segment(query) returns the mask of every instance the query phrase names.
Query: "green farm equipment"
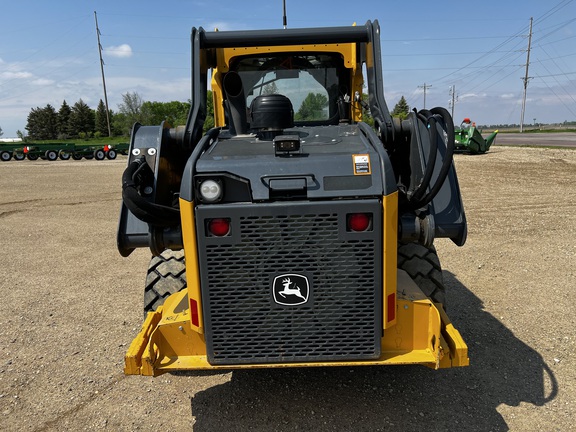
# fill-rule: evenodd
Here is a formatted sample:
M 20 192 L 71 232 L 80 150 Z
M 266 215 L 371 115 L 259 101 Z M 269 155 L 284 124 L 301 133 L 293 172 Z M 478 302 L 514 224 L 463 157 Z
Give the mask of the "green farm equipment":
M 75 160 L 88 159 L 104 160 L 106 158 L 111 160 L 116 158 L 118 153 L 127 155 L 129 143 L 121 143 L 102 145 L 67 143 L 19 143 L 4 143 L 0 144 L 0 161 L 8 161 L 12 159 L 21 160 L 26 159 L 33 160 L 42 159 L 52 161 L 59 159 L 63 160 L 67 160 L 71 158 Z
M 460 152 L 465 152 L 475 154 L 486 153 L 495 140 L 498 130 L 491 133 L 485 140 L 482 136 L 475 123 L 471 122 L 469 118 L 465 118 L 459 127 L 455 127 L 455 151 Z

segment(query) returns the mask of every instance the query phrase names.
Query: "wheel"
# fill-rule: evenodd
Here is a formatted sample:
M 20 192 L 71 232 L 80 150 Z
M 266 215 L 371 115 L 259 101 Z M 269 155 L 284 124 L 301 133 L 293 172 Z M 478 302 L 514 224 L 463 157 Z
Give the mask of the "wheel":
M 25 159 L 26 157 L 26 155 L 22 153 L 14 153 L 14 159 L 20 161 Z
M 105 151 L 100 149 L 95 151 L 94 152 L 94 158 L 97 160 L 103 160 L 106 156 Z
M 92 154 L 88 154 L 84 155 L 84 158 L 88 160 L 90 160 L 94 158 L 94 155 Z
M 160 256 L 152 257 L 148 269 L 144 293 L 144 313 L 146 317 L 147 312 L 156 310 L 161 305 L 162 305 L 167 297 L 187 287 L 186 279 L 184 254 L 183 250 L 174 251 L 170 250 L 164 250 Z
M 0 159 L 3 161 L 7 161 L 11 160 L 13 154 L 7 151 L 4 151 L 0 153 Z
M 34 154 L 27 154 L 27 158 L 32 161 L 34 161 L 38 159 L 38 155 Z
M 106 152 L 106 157 L 111 160 L 115 159 L 117 156 L 117 152 L 113 149 L 111 149 Z
M 433 246 L 429 248 L 417 243 L 408 243 L 406 244 L 398 243 L 398 268 L 406 271 L 422 291 L 435 303 L 441 303 L 445 308 L 445 288 L 442 275 L 442 271 L 436 250 Z
M 53 161 L 57 160 L 58 156 L 58 152 L 57 152 L 54 150 L 47 150 L 45 154 L 45 158 L 49 160 L 49 161 Z
M 80 160 L 82 159 L 82 155 L 81 154 L 73 153 L 72 155 L 72 159 L 75 160 Z
M 71 154 L 65 151 L 61 150 L 59 153 L 59 158 L 62 160 L 69 160 L 71 156 Z

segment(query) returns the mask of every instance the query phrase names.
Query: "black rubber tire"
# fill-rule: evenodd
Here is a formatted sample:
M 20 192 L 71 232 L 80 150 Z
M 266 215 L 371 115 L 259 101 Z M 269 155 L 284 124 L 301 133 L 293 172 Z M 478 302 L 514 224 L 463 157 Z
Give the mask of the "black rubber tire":
M 58 156 L 58 152 L 54 150 L 47 150 L 45 154 L 45 158 L 50 161 L 54 161 L 57 160 Z
M 60 150 L 59 154 L 59 158 L 62 160 L 69 160 L 71 156 L 71 154 L 63 150 Z
M 104 160 L 106 156 L 105 151 L 100 149 L 94 151 L 94 158 L 97 160 Z
M 92 154 L 85 154 L 84 157 L 85 159 L 90 160 L 94 159 L 94 155 Z
M 27 159 L 33 161 L 34 161 L 38 159 L 38 155 L 34 154 L 27 154 Z
M 147 274 L 144 295 L 144 315 L 146 316 L 147 312 L 156 310 L 161 305 L 162 305 L 167 297 L 186 288 L 185 260 L 183 250 L 171 251 L 173 250 L 164 250 L 160 256 L 156 256 L 151 258 Z
M 440 303 L 446 308 L 445 288 L 443 280 L 442 271 L 436 250 L 433 246 L 429 248 L 417 243 L 398 243 L 398 268 L 406 271 L 426 296 L 436 303 Z
M 111 149 L 106 152 L 106 156 L 109 160 L 113 160 L 116 159 L 117 156 L 117 152 L 113 149 Z
M 13 154 L 7 151 L 2 151 L 0 154 L 0 158 L 1 160 L 6 162 L 11 160 Z
M 20 161 L 24 160 L 26 157 L 26 155 L 22 153 L 14 153 L 14 159 Z
M 80 154 L 73 153 L 72 155 L 72 159 L 75 160 L 80 160 L 82 159 L 82 155 Z

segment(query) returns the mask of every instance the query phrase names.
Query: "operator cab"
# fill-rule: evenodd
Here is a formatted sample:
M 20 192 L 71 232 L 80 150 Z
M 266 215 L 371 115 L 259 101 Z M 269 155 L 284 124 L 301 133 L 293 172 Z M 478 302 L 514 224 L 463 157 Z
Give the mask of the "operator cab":
M 350 120 L 350 102 L 351 98 L 350 79 L 350 70 L 345 67 L 343 57 L 338 53 L 297 53 L 290 52 L 271 55 L 260 54 L 231 58 L 228 72 L 224 74 L 222 79 L 225 98 L 223 102 L 226 116 L 226 123 L 234 136 L 250 132 L 255 133 L 262 139 L 271 139 L 284 129 L 296 126 L 311 126 L 334 125 Z

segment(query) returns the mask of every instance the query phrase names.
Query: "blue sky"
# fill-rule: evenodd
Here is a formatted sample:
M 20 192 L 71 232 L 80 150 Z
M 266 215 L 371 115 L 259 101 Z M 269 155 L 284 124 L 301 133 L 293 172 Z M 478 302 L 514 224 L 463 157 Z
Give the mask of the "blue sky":
M 576 121 L 576 0 L 526 1 L 520 2 L 509 0 L 474 2 L 385 1 L 367 0 L 361 2 L 306 0 L 287 0 L 288 27 L 339 26 L 379 19 L 381 27 L 385 94 L 390 110 L 403 95 L 411 107 L 422 108 L 424 103 L 423 85 L 427 86 L 425 107 L 442 106 L 450 108 L 450 87 L 454 85 L 457 97 L 454 109 L 455 124 L 468 116 L 479 124 L 519 123 L 520 119 L 530 16 L 534 21 L 525 124 Z M 138 92 L 144 100 L 158 101 L 187 100 L 190 94 L 190 30 L 192 26 L 224 30 L 282 28 L 282 0 L 245 1 L 166 0 L 162 1 L 104 0 L 13 1 L 3 0 L 0 6 L 0 125 L 6 138 L 15 136 L 17 130 L 24 130 L 29 109 L 51 104 L 58 110 L 64 99 L 71 105 L 81 98 L 94 109 L 103 96 L 94 17 L 97 12 L 104 58 L 106 82 L 110 108 L 116 110 L 124 92 Z

